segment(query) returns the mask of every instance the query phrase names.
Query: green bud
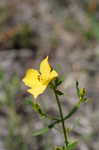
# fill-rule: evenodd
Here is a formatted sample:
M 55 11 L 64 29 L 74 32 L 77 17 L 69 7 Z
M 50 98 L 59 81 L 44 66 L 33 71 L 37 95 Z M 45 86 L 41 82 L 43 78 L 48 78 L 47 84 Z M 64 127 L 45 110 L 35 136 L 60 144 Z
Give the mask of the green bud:
M 86 88 L 80 88 L 79 91 L 79 96 L 80 102 L 84 102 L 88 99 L 86 97 L 87 93 L 85 89 Z
M 85 88 L 80 88 L 79 92 L 80 96 L 80 97 L 84 97 L 86 95 L 86 91 Z

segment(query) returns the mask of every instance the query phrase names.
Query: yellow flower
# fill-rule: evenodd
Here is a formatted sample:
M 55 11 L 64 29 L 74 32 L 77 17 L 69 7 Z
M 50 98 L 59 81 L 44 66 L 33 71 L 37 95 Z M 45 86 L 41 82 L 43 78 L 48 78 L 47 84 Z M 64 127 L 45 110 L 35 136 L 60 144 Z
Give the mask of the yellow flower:
M 48 62 L 48 56 L 43 60 L 42 61 L 40 65 L 40 72 L 36 71 L 38 70 L 32 69 L 28 69 L 25 76 L 22 81 L 26 84 L 24 85 L 27 85 L 29 88 L 27 91 L 33 95 L 35 99 L 36 98 L 41 94 L 42 94 L 47 87 L 50 82 L 51 81 L 58 76 L 58 73 L 54 70 L 52 69 Z

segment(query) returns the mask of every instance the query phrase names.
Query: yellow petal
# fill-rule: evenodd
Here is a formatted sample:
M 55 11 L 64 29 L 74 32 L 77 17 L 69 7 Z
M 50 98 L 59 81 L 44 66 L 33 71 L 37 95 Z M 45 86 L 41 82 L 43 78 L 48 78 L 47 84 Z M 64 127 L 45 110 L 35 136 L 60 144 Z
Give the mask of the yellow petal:
M 37 84 L 33 87 L 32 88 L 27 90 L 27 91 L 33 95 L 35 99 L 41 94 L 43 93 L 47 86 L 48 85 L 44 85 L 40 83 Z
M 48 56 L 41 62 L 40 66 L 40 70 L 41 74 L 45 74 L 45 75 L 50 73 L 51 69 L 51 67 L 48 62 Z
M 58 73 L 54 70 L 52 70 L 50 74 L 50 80 L 52 80 L 58 76 Z
M 58 76 L 58 73 L 57 72 L 53 70 L 54 71 L 51 71 L 48 75 L 42 74 L 41 77 L 41 81 L 39 81 L 43 84 L 44 84 L 48 85 L 52 80 Z
M 22 81 L 27 85 L 27 86 L 32 87 L 38 82 L 39 82 L 38 78 L 40 74 L 39 73 L 37 70 L 32 69 L 28 69 L 25 76 Z
M 39 81 L 43 83 L 41 84 L 49 84 L 50 81 L 54 79 L 54 78 L 58 76 L 57 72 L 53 70 L 52 69 L 49 63 L 48 62 L 48 56 L 41 62 L 40 67 L 41 77 L 40 75 L 41 81 Z
M 49 84 L 52 80 L 58 76 L 58 73 L 57 72 L 53 70 L 54 71 L 50 72 L 49 77 L 46 82 L 46 84 Z

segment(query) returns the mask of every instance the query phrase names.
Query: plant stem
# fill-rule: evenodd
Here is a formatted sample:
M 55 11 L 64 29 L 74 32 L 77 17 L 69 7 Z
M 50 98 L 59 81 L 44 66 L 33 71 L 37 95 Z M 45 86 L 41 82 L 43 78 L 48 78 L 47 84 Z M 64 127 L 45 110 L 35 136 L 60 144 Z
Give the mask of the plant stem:
M 55 95 L 57 103 L 58 106 L 61 119 L 62 126 L 63 130 L 64 136 L 66 147 L 68 146 L 68 142 L 67 133 L 65 126 L 63 114 L 61 106 L 58 95 L 57 96 L 56 90 L 57 89 L 53 88 Z
M 65 115 L 63 119 L 64 121 L 71 117 L 78 109 L 79 108 L 79 104 L 78 102 L 66 116 Z M 59 119 L 57 120 L 52 123 L 48 125 L 48 128 L 53 128 L 54 126 L 62 121 L 63 120 Z

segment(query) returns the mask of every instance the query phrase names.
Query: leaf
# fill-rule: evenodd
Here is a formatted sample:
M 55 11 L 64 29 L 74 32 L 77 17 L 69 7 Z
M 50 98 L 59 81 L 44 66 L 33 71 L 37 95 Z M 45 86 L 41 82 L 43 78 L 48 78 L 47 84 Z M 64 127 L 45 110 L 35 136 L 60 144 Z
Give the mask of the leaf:
M 40 114 L 42 116 L 46 116 L 46 115 L 43 111 L 40 105 L 41 104 L 36 103 L 35 102 L 32 106 L 34 110 Z
M 53 89 L 55 88 L 55 85 L 51 82 L 49 85 L 50 88 Z
M 38 130 L 34 132 L 33 133 L 32 135 L 34 136 L 38 136 L 46 133 L 50 130 L 47 126 L 47 128 L 43 128 Z
M 64 150 L 72 150 L 76 147 L 78 142 L 76 140 L 75 142 L 68 144 L 69 145 L 65 148 L 62 149 Z
M 62 82 L 62 80 L 58 78 L 56 78 L 55 83 L 56 87 L 60 85 Z
M 80 82 L 76 81 L 76 86 L 77 96 L 80 97 L 79 90 L 79 83 Z
M 58 90 L 54 91 L 57 93 L 55 94 L 62 96 L 60 95 L 64 95 L 64 93 Z

